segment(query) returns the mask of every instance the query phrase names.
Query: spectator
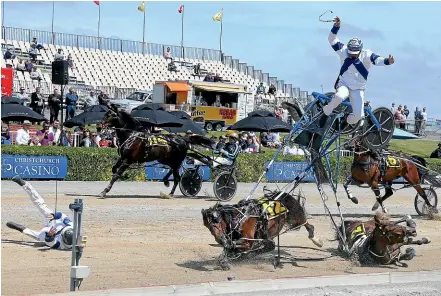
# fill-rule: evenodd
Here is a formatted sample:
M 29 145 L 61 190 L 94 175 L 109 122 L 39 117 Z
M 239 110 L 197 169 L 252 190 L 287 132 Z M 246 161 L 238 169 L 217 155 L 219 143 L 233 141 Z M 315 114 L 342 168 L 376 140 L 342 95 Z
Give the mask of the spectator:
M 91 90 L 88 97 L 85 98 L 85 104 L 84 109 L 91 106 L 97 105 L 98 102 L 96 96 L 95 98 L 95 94 L 94 90 Z
M 91 135 L 91 143 L 90 147 L 100 147 L 100 136 L 99 138 L 96 132 L 92 132 Z
M 433 151 L 430 156 L 430 158 L 441 158 L 441 143 L 438 143 L 438 148 Z
M 264 94 L 265 92 L 265 87 L 264 87 L 262 82 L 259 83 L 261 84 L 257 87 L 256 92 L 256 94 Z
M 404 130 L 406 129 L 405 124 L 406 126 L 406 117 L 404 111 L 404 109 L 402 109 L 400 114 L 399 121 L 399 128 Z
M 217 72 L 213 78 L 213 82 L 222 82 L 222 79 L 218 74 Z
M 3 57 L 5 61 L 8 60 L 13 60 L 15 59 L 15 55 L 14 55 L 11 53 L 9 48 L 7 48 L 5 52 Z
M 24 72 L 28 69 L 26 69 L 26 65 L 24 61 L 21 59 L 19 59 L 18 64 L 17 62 L 16 69 L 17 71 L 21 71 L 24 76 Z
M 24 87 L 20 87 L 20 91 L 17 95 L 18 99 L 22 101 L 22 105 L 27 106 L 29 105 L 30 101 L 28 94 L 25 93 L 25 89 Z
M 251 136 L 248 136 L 247 139 L 245 147 L 245 149 L 242 149 L 247 153 L 258 153 L 259 151 L 259 145 L 256 140 L 255 137 Z
M 56 119 L 52 122 L 52 126 L 50 127 L 49 128 L 49 132 L 53 134 L 54 136 L 54 145 L 58 145 L 60 138 L 61 133 L 61 129 L 59 127 L 59 123 L 58 119 Z
M 268 94 L 275 96 L 277 91 L 274 85 L 272 83 L 270 87 L 269 86 Z
M 396 112 L 395 108 L 395 104 L 393 101 L 391 108 L 390 109 L 393 114 L 395 114 L 395 110 Z
M 78 96 L 76 93 L 75 89 L 72 87 L 70 88 L 69 89 L 69 93 L 66 94 L 66 119 L 69 119 L 74 117 L 76 112 L 76 104 L 78 100 Z
M 99 105 L 103 105 L 107 106 L 107 104 L 109 100 L 108 96 L 107 95 L 104 91 L 101 91 L 100 95 L 98 95 L 98 101 Z
M 31 61 L 35 63 L 37 62 L 37 57 L 38 53 L 36 47 L 36 45 L 35 44 L 31 44 L 30 48 L 29 49 L 29 54 L 31 58 Z
M 39 82 L 43 79 L 42 78 L 40 71 L 38 70 L 34 67 L 31 72 L 30 75 L 31 79 L 34 80 L 38 80 Z
M 199 76 L 200 78 L 200 70 L 201 64 L 199 63 L 195 65 L 194 66 L 194 74 L 195 76 Z
M 219 136 L 219 141 L 216 146 L 216 149 L 214 149 L 220 151 L 225 146 L 226 142 L 226 137 L 224 135 L 220 135 L 222 136 Z
M 60 60 L 64 60 L 64 56 L 63 52 L 61 48 L 59 48 L 57 53 L 55 54 L 54 59 L 55 61 Z
M 421 113 L 421 126 L 420 133 L 421 135 L 425 135 L 425 129 L 427 120 L 427 116 L 426 107 L 423 107 L 423 109 Z
M 419 135 L 421 130 L 421 124 L 423 117 L 420 110 L 419 111 L 419 107 L 416 107 L 414 114 L 415 124 L 415 134 Z
M 404 113 L 404 114 L 407 120 L 407 118 L 410 112 L 408 108 L 407 110 L 407 105 L 404 105 L 404 111 L 403 109 Z
M 29 128 L 31 125 L 30 121 L 26 120 L 24 120 L 23 125 L 21 129 L 17 130 L 16 136 L 16 140 L 15 141 L 17 145 L 28 145 L 31 143 L 31 139 L 30 135 Z
M 7 144 L 5 145 L 11 144 L 11 139 L 8 125 L 2 121 L 1 122 L 1 144 Z
M 6 68 L 13 68 L 13 64 L 12 60 L 7 60 L 6 63 Z
M 31 73 L 34 67 L 34 65 L 29 60 L 25 61 L 26 72 L 27 70 L 30 74 Z
M 49 124 L 46 122 L 44 123 L 43 124 L 43 128 L 41 131 L 37 131 L 36 136 L 38 137 L 40 145 L 43 146 L 53 146 L 54 144 L 54 134 L 50 132 L 49 128 Z
M 88 129 L 86 129 L 83 134 L 83 137 L 80 144 L 80 147 L 96 147 L 96 143 L 91 139 L 90 130 Z
M 71 54 L 68 54 L 67 60 L 68 64 L 68 67 L 72 69 L 75 69 L 74 64 L 72 59 Z
M 215 136 L 211 136 L 210 140 L 213 142 L 212 149 L 215 150 L 216 150 L 216 149 L 218 142 L 217 138 Z
M 292 142 L 288 143 L 290 144 L 285 146 L 283 151 L 283 155 L 298 155 L 298 150 L 299 150 L 296 146 L 294 142 L 290 141 Z
M 42 95 L 40 92 L 40 87 L 36 87 L 35 91 L 31 96 L 31 101 L 29 107 L 33 109 L 32 110 L 40 114 L 43 114 L 44 102 L 44 100 Z
M 171 71 L 178 72 L 177 67 L 174 61 L 172 60 L 168 65 L 168 71 Z
M 45 51 L 45 49 L 41 43 L 40 45 L 37 41 L 37 38 L 35 37 L 33 37 L 32 43 L 35 44 L 35 48 L 39 50 L 44 49 Z
M 166 60 L 171 59 L 169 60 L 173 61 L 173 57 L 172 56 L 170 47 L 167 47 L 166 51 L 164 55 L 164 56 Z
M 282 120 L 282 113 L 278 107 L 276 107 L 275 110 L 275 115 L 277 119 Z
M 55 120 L 58 120 L 59 112 L 59 111 L 61 108 L 61 96 L 56 88 L 55 90 L 54 88 L 54 93 L 48 96 L 48 104 L 50 111 L 50 121 L 51 125 Z
M 394 114 L 394 118 L 395 126 L 399 127 L 401 120 L 401 114 L 402 116 L 401 111 L 402 107 L 403 106 L 399 105 L 397 110 L 396 110 Z

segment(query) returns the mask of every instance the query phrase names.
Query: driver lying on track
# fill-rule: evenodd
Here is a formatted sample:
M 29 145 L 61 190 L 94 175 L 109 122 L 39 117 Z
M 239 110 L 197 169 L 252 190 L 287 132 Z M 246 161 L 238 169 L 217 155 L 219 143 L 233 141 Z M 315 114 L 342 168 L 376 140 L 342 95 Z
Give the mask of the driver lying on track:
M 21 186 L 26 192 L 34 204 L 40 211 L 44 218 L 44 227 L 39 232 L 32 230 L 14 222 L 7 222 L 6 225 L 10 228 L 18 231 L 38 241 L 43 242 L 49 247 L 53 249 L 65 250 L 69 250 L 72 248 L 73 234 L 73 223 L 71 219 L 61 212 L 54 212 L 46 205 L 44 200 L 32 186 L 29 182 L 23 181 L 18 175 L 12 178 L 12 181 Z
M 213 150 L 214 153 L 221 154 L 221 155 L 215 158 L 210 157 L 211 160 L 214 168 L 220 165 L 231 166 L 239 153 L 240 152 L 239 139 L 238 135 L 235 133 L 231 133 L 233 134 L 228 135 L 229 141 L 219 150 Z M 194 162 L 195 165 L 202 165 L 205 164 L 195 159 Z

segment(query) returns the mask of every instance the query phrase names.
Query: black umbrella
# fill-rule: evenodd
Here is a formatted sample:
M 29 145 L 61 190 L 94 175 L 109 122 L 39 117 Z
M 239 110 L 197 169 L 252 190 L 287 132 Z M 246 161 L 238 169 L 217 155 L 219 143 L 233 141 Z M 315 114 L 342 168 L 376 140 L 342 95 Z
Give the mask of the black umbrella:
M 179 119 L 180 119 L 184 126 L 180 127 L 167 127 L 164 129 L 171 133 L 184 133 L 188 131 L 192 131 L 191 132 L 196 134 L 205 135 L 206 133 L 205 129 L 201 126 L 196 123 L 192 120 L 191 120 L 189 115 L 182 111 L 171 111 L 170 113 L 177 117 Z
M 19 104 L 23 103 L 21 102 L 23 101 L 15 97 L 2 96 L 1 99 L 1 103 L 4 104 L 10 104 L 12 103 Z
M 103 120 L 106 113 L 109 109 L 107 106 L 101 105 L 94 105 L 87 108 L 86 108 L 84 112 L 64 122 L 64 126 L 69 127 L 85 125 L 98 124 L 100 124 Z
M 136 110 L 161 110 L 165 111 L 166 110 L 164 106 L 163 108 L 163 104 L 157 103 L 147 103 L 138 106 L 132 109 L 132 112 Z
M 162 108 L 154 109 L 152 107 L 146 106 L 150 104 L 144 104 L 136 108 L 131 112 L 131 116 L 136 119 L 142 123 L 159 127 L 182 127 L 183 125 L 180 119 L 176 117 L 168 112 L 164 111 Z M 139 108 L 143 105 L 142 109 Z
M 29 108 L 18 103 L 6 103 L 6 104 L 2 102 L 1 107 L 1 119 L 5 121 L 21 121 L 28 120 L 32 122 L 49 121 L 45 117 Z
M 292 126 L 285 122 L 274 117 L 270 116 L 265 117 L 258 114 L 247 117 L 237 122 L 233 125 L 226 129 L 228 130 L 247 131 L 256 132 L 291 132 Z

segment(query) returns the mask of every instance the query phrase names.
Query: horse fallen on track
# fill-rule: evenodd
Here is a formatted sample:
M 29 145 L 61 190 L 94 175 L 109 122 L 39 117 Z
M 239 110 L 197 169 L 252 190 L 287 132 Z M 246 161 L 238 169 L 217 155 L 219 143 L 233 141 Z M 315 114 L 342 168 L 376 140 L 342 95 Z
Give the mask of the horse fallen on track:
M 408 216 L 396 222 L 391 221 L 388 215 L 381 212 L 377 212 L 372 220 L 366 221 L 355 221 L 357 220 L 344 221 L 344 227 L 340 226 L 341 230 L 345 232 L 349 251 L 349 256 L 358 255 L 359 262 L 365 264 L 373 262 L 384 265 L 395 264 L 399 266 L 407 267 L 406 263 L 399 261 L 413 259 L 415 255 L 415 251 L 412 247 L 407 248 L 404 254 L 401 252 L 400 248 L 405 245 L 418 245 L 431 243 L 426 237 L 415 241 L 411 238 L 417 236 L 416 225 L 414 221 Z M 340 251 L 344 250 L 341 240 L 338 247 Z M 402 222 L 406 222 L 406 227 L 398 224 Z
M 241 200 L 236 205 L 221 205 L 217 203 L 212 207 L 201 211 L 204 225 L 208 228 L 215 239 L 217 243 L 221 244 L 224 249 L 219 258 L 219 262 L 222 268 L 229 269 L 228 260 L 240 257 L 240 255 L 252 252 L 262 253 L 271 251 L 275 249 L 275 244 L 274 239 L 280 232 L 287 223 L 289 231 L 304 226 L 308 232 L 308 238 L 316 245 L 322 248 L 323 244 L 320 239 L 316 239 L 314 233 L 314 226 L 307 222 L 305 211 L 299 200 L 287 193 L 273 192 L 260 199 Z M 273 199 L 281 195 L 277 201 Z
M 117 162 L 112 168 L 112 179 L 107 187 L 98 195 L 103 198 L 109 192 L 113 185 L 132 164 L 144 165 L 145 162 L 157 161 L 161 164 L 170 167 L 170 171 L 163 179 L 164 185 L 169 188 L 169 177 L 173 174 L 174 180 L 174 184 L 169 196 L 173 196 L 180 179 L 179 170 L 184 160 L 191 145 L 199 145 L 207 148 L 211 148 L 213 143 L 210 139 L 199 135 L 188 135 L 182 136 L 175 134 L 166 134 L 154 135 L 144 129 L 141 123 L 124 111 L 120 111 L 112 106 L 105 116 L 103 121 L 111 127 L 116 128 L 116 133 L 119 143 L 118 152 L 120 157 Z M 199 157 L 196 153 L 192 157 Z

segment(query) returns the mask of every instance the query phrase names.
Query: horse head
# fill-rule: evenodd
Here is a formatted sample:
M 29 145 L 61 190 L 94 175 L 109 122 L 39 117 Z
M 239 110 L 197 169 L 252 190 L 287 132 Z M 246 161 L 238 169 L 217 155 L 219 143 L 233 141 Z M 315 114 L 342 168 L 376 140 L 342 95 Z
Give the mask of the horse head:
M 201 212 L 203 218 L 203 222 L 204 226 L 208 228 L 210 232 L 214 237 L 217 243 L 222 244 L 220 245 L 226 246 L 227 242 L 225 233 L 227 225 L 226 221 L 225 221 L 220 208 L 221 208 L 219 202 L 213 206 L 207 209 L 202 209 Z
M 109 109 L 105 114 L 103 120 L 101 120 L 111 127 L 117 127 L 120 120 L 119 117 L 119 112 L 116 106 L 112 104 L 108 105 Z
M 408 241 L 409 237 L 415 237 L 417 234 L 415 227 L 415 222 L 410 219 L 402 220 L 395 222 L 390 221 L 390 217 L 386 214 L 379 211 L 374 217 L 375 227 L 373 234 L 373 238 L 377 244 L 392 245 Z M 408 225 L 404 226 L 400 225 L 400 223 L 406 221 Z

